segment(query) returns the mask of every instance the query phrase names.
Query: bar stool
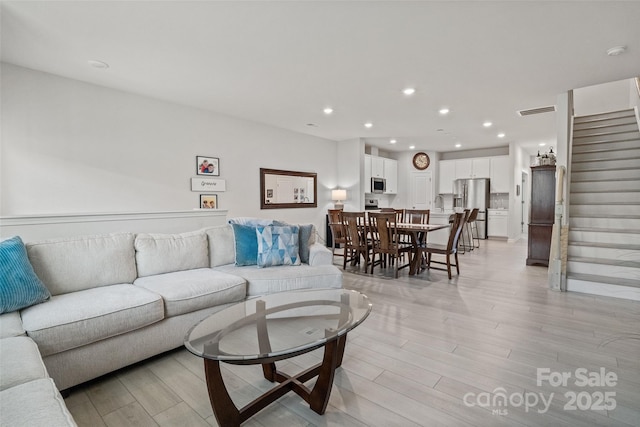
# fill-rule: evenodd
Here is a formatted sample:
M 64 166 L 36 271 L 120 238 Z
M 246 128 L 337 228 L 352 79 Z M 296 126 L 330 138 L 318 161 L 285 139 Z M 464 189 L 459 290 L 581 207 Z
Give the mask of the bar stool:
M 479 232 L 476 220 L 479 212 L 479 208 L 474 208 L 471 212 L 469 216 L 468 222 L 466 224 L 471 240 L 472 246 L 471 251 L 474 247 L 476 248 L 480 248 L 480 243 Z M 475 246 L 475 241 L 477 241 L 477 246 Z M 475 235 L 473 234 L 475 229 Z

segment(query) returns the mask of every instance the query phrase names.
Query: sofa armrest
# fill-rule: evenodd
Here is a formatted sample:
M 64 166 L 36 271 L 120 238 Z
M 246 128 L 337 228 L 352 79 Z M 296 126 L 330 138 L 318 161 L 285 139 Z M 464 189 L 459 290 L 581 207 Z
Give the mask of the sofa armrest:
M 328 248 L 323 245 L 319 243 L 315 243 L 309 246 L 309 266 L 329 265 L 333 265 L 333 253 Z

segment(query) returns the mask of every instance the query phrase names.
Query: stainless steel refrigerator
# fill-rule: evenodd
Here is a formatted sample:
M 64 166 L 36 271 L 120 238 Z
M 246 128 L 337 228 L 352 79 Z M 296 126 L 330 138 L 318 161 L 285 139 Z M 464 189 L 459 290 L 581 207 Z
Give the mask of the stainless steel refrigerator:
M 454 207 L 458 207 L 471 210 L 475 208 L 479 209 L 478 215 L 476 221 L 480 239 L 486 239 L 487 233 L 487 208 L 489 207 L 490 193 L 490 179 L 481 178 L 483 179 L 460 179 L 454 180 L 453 186 L 454 194 Z

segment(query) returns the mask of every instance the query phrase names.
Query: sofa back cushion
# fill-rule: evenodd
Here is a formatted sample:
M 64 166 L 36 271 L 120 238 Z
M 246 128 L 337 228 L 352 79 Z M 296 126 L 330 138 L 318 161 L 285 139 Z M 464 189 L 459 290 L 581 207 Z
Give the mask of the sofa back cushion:
M 135 259 L 139 277 L 209 267 L 208 246 L 207 235 L 203 230 L 178 234 L 150 234 L 142 233 L 137 235 L 135 239 Z
M 208 237 L 208 243 L 210 267 L 217 267 L 223 265 L 234 263 L 235 259 L 235 246 L 234 232 L 231 224 L 226 225 L 211 227 L 204 229 Z
M 69 238 L 55 239 L 26 244 L 28 256 L 35 272 L 53 295 L 63 294 L 107 285 L 131 283 L 137 278 L 134 247 L 134 235 L 130 233 L 116 233 L 106 235 L 81 236 Z

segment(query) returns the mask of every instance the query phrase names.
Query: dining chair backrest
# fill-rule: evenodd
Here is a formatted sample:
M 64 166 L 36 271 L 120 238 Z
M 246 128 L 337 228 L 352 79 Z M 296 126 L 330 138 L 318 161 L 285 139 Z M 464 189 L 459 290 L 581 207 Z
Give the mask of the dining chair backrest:
M 479 213 L 479 208 L 473 208 L 471 212 L 468 219 L 467 218 L 467 223 L 471 223 L 475 221 L 476 221 L 478 213 Z
M 458 243 L 460 236 L 462 230 L 464 225 L 465 214 L 461 212 L 453 214 L 453 222 L 451 222 L 451 226 L 450 230 L 449 239 L 447 245 L 447 252 L 452 253 L 457 251 Z
M 430 210 L 405 210 L 404 217 L 404 222 L 416 224 L 429 224 Z
M 329 209 L 328 212 L 329 226 L 333 235 L 334 242 L 343 242 L 345 232 L 344 231 L 342 217 L 342 209 Z
M 345 238 L 348 246 L 357 247 L 363 246 L 366 242 L 367 236 L 365 214 L 364 212 L 342 212 L 342 221 L 345 232 Z
M 379 213 L 369 213 L 369 231 L 374 247 L 384 250 L 391 250 L 398 241 L 398 236 L 396 216 L 396 212 L 383 212 Z

